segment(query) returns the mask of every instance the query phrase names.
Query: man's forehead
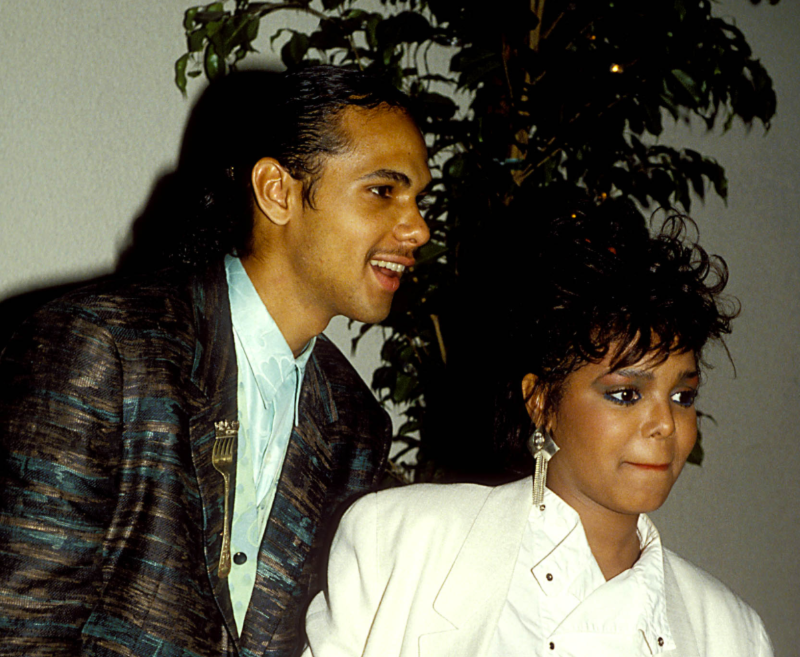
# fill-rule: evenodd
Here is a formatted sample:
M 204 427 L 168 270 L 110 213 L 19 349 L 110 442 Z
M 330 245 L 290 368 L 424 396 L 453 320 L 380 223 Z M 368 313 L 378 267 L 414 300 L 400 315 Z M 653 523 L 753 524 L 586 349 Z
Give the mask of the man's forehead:
M 348 106 L 342 113 L 338 129 L 344 147 L 341 152 L 332 154 L 333 157 L 362 157 L 375 162 L 375 169 L 364 173 L 365 177 L 389 179 L 401 184 L 413 184 L 417 175 L 417 169 L 420 163 L 424 165 L 426 177 L 430 176 L 427 166 L 427 147 L 421 132 L 411 116 L 404 108 L 383 104 L 376 107 L 366 108 L 358 106 Z
M 337 114 L 336 118 L 339 128 L 348 136 L 357 136 L 351 134 L 360 132 L 360 128 L 365 128 L 376 121 L 389 117 L 407 121 L 419 130 L 418 126 L 408 111 L 403 107 L 391 105 L 386 102 L 375 106 L 347 105 Z

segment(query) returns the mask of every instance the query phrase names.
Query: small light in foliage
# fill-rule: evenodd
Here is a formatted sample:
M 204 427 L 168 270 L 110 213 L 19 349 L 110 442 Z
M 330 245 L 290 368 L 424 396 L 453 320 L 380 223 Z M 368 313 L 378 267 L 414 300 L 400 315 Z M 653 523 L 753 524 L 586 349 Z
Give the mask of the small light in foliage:
M 610 72 L 615 73 L 621 73 L 623 70 L 622 66 L 621 66 L 617 64 L 612 64 L 610 67 Z

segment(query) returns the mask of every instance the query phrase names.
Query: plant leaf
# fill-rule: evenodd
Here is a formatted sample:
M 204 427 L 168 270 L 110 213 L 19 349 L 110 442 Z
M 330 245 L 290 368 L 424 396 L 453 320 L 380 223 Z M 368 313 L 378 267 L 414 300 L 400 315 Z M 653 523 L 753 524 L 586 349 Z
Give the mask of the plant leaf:
M 294 32 L 288 42 L 281 48 L 281 58 L 285 65 L 290 68 L 296 65 L 302 61 L 309 49 L 310 41 L 306 35 L 299 32 Z
M 186 70 L 190 56 L 190 53 L 186 53 L 179 58 L 175 63 L 175 82 L 181 92 L 186 96 L 186 89 L 187 83 Z
M 221 59 L 217 53 L 213 44 L 209 43 L 206 48 L 205 53 L 204 64 L 205 74 L 209 81 L 214 81 L 224 74 L 224 60 Z
M 188 35 L 188 48 L 189 52 L 200 52 L 204 49 L 207 36 L 205 28 L 199 28 Z
M 184 15 L 184 22 L 183 24 L 184 28 L 187 32 L 193 29 L 195 22 L 195 16 L 199 11 L 200 7 L 192 7 L 187 9 Z

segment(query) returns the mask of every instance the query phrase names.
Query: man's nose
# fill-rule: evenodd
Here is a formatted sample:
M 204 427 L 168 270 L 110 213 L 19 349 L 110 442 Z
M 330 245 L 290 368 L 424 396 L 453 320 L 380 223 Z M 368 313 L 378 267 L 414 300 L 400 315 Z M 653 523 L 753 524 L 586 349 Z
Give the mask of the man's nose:
M 407 213 L 405 213 L 394 229 L 395 235 L 398 241 L 411 243 L 415 249 L 420 247 L 429 241 L 430 237 L 430 231 L 425 220 L 420 211 L 416 206 Z

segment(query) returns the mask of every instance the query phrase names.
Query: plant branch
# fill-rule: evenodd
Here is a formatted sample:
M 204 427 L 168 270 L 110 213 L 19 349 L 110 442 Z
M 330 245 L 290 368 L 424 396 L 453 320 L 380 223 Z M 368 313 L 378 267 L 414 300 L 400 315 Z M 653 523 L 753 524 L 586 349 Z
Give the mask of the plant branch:
M 433 323 L 442 361 L 446 365 L 447 360 L 445 343 L 441 329 L 438 315 L 432 314 L 430 316 Z

